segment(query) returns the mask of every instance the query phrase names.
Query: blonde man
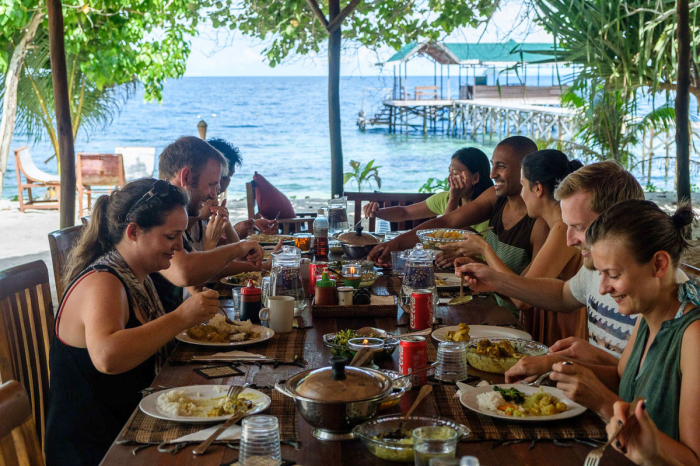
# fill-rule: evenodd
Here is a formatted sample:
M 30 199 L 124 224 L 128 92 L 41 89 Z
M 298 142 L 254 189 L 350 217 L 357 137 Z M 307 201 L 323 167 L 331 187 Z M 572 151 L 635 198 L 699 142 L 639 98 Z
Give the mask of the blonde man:
M 580 248 L 585 264 L 574 277 L 567 281 L 543 278 L 529 278 L 500 273 L 483 264 L 468 264 L 457 269 L 458 274 L 463 274 L 467 277 L 466 282 L 476 291 L 494 291 L 549 311 L 570 313 L 585 305 L 588 312 L 589 341 L 572 337 L 556 342 L 550 349 L 550 355 L 534 358 L 525 358 L 505 374 L 508 382 L 548 372 L 555 362 L 574 359 L 589 365 L 617 366 L 619 358 L 631 335 L 635 322 L 633 318 L 619 314 L 617 304 L 609 295 L 604 296 L 599 293 L 600 273 L 592 269 L 590 253 L 585 246 L 585 235 L 588 228 L 602 212 L 621 201 L 633 199 L 644 199 L 644 193 L 637 180 L 617 162 L 608 161 L 585 166 L 566 177 L 555 191 L 555 198 L 561 202 L 562 218 L 567 227 L 567 245 Z

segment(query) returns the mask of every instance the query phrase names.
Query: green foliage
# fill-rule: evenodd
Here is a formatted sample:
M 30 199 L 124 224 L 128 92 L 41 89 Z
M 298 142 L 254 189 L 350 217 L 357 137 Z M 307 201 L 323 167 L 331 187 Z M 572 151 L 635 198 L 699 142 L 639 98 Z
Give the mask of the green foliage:
M 696 184 L 692 184 L 691 187 L 691 192 L 695 193 L 700 192 L 700 186 Z
M 381 180 L 378 173 L 378 169 L 382 166 L 374 166 L 375 160 L 372 160 L 363 166 L 360 162 L 351 160 L 349 164 L 352 170 L 353 171 L 344 173 L 343 178 L 343 185 L 354 179 L 357 184 L 358 192 L 362 191 L 363 185 L 371 186 L 371 180 L 373 179 L 377 185 L 377 189 L 381 189 Z
M 419 188 L 419 193 L 435 193 L 439 192 L 448 191 L 449 187 L 448 178 L 443 179 L 445 180 L 431 177 Z
M 648 183 L 647 185 L 643 187 L 644 192 L 655 193 L 660 191 L 661 190 L 652 183 Z

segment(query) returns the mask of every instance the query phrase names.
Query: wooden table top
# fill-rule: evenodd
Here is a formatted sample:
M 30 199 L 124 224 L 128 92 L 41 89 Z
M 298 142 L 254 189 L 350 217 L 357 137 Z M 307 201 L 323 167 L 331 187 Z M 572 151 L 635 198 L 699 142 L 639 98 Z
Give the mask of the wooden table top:
M 570 447 L 557 446 L 551 441 L 539 441 L 531 450 L 529 441 L 494 448 L 494 441 L 479 442 L 461 442 L 458 446 L 458 456 L 473 455 L 479 458 L 482 465 L 492 466 L 499 465 L 519 466 L 536 465 L 582 465 L 587 454 L 593 448 L 574 442 L 566 442 Z M 298 465 L 313 466 L 349 465 L 353 466 L 395 464 L 375 458 L 358 440 L 334 442 L 322 442 L 311 436 L 312 428 L 298 415 L 298 427 L 301 447 L 297 450 L 287 445 L 282 445 L 282 459 L 296 461 Z M 184 448 L 176 454 L 159 453 L 156 446 L 145 448 L 133 455 L 134 445 L 118 445 L 114 443 L 101 464 L 106 466 L 141 465 L 188 465 L 217 466 L 234 462 L 239 452 L 224 445 L 212 445 L 204 456 L 198 457 L 193 455 L 190 448 Z M 307 331 L 305 347 L 305 358 L 308 363 L 307 368 L 327 366 L 330 352 L 321 339 L 324 334 L 347 328 L 376 327 L 391 331 L 407 332 L 408 315 L 400 310 L 398 318 L 318 318 L 312 320 L 306 311 L 303 318 L 314 326 Z M 168 387 L 204 384 L 241 384 L 247 381 L 262 386 L 268 386 L 303 370 L 295 365 L 281 365 L 274 369 L 271 365 L 240 367 L 248 373 L 242 376 L 207 380 L 193 372 L 193 368 L 201 366 L 167 364 L 153 382 L 153 388 L 160 385 Z M 508 310 L 498 306 L 489 298 L 475 298 L 470 304 L 455 307 L 440 305 L 436 311 L 436 317 L 441 318 L 444 324 L 453 325 L 463 322 L 469 324 L 518 325 L 518 319 Z M 606 453 L 600 465 L 619 465 L 633 464 L 611 448 Z M 410 390 L 400 405 L 389 410 L 384 414 L 401 413 L 400 406 L 408 407 L 418 394 L 418 390 Z M 470 367 L 470 374 L 477 375 L 492 382 L 503 382 L 502 376 L 480 372 Z M 416 411 L 415 415 L 436 415 L 432 403 L 422 403 Z M 398 350 L 392 359 L 382 363 L 383 368 L 398 370 Z

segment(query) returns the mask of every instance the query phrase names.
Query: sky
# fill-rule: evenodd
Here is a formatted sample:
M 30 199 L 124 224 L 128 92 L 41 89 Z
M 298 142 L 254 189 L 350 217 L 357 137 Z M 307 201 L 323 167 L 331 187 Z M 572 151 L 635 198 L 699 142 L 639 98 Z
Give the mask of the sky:
M 250 38 L 233 31 L 216 32 L 211 26 L 203 25 L 200 29 L 200 35 L 192 40 L 192 51 L 188 60 L 185 76 L 193 77 L 216 76 L 327 76 L 327 61 L 324 56 L 310 57 L 294 57 L 288 62 L 273 68 L 266 62 L 263 53 L 264 45 L 257 39 Z M 446 41 L 467 42 L 501 42 L 510 39 L 521 42 L 552 42 L 552 37 L 539 26 L 534 25 L 525 6 L 517 0 L 513 0 L 503 6 L 496 13 L 487 27 L 474 28 L 464 28 L 445 38 Z M 392 48 L 387 47 L 375 52 L 363 47 L 351 52 L 344 52 L 341 72 L 343 76 L 370 76 L 392 73 L 391 69 L 383 69 L 375 64 L 387 59 L 395 52 Z M 422 58 L 411 61 L 411 74 L 416 76 L 433 74 L 433 63 L 426 59 Z

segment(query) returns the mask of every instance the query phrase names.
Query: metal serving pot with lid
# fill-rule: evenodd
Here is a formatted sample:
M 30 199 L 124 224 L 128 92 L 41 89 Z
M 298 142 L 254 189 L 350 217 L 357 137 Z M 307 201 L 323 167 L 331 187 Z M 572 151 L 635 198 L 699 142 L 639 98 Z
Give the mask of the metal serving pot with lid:
M 314 429 L 311 435 L 320 440 L 344 440 L 353 438 L 352 429 L 375 415 L 385 398 L 393 392 L 393 382 L 390 376 L 377 370 L 347 366 L 348 360 L 343 357 L 330 357 L 331 367 L 303 371 L 284 381 L 280 381 L 274 386 L 278 391 L 294 399 L 300 414 Z
M 358 260 L 366 258 L 369 253 L 380 241 L 372 234 L 362 232 L 363 228 L 361 225 L 357 225 L 354 232 L 348 232 L 340 234 L 337 238 L 341 245 L 344 254 L 351 260 Z

